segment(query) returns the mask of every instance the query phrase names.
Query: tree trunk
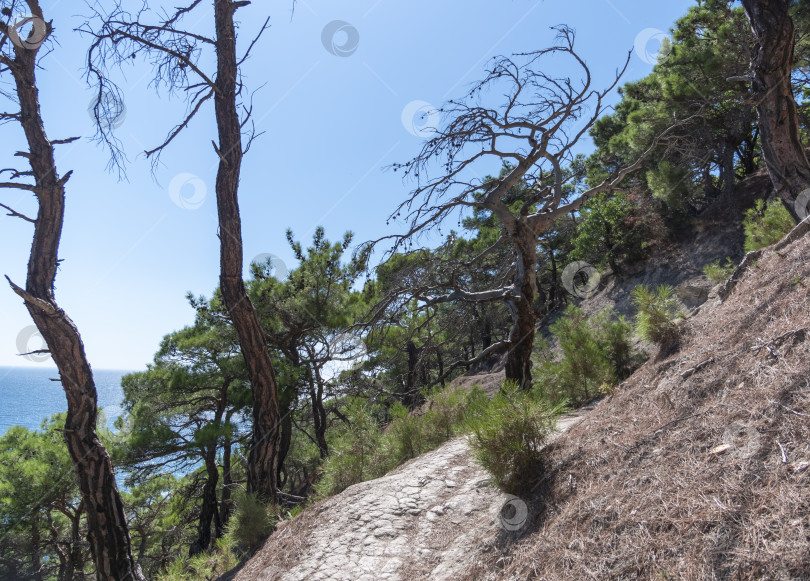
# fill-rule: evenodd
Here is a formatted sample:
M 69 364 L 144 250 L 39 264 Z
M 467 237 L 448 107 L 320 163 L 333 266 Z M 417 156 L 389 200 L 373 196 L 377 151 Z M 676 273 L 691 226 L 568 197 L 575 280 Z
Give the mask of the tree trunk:
M 536 280 L 536 267 L 537 259 L 536 252 L 537 236 L 529 227 L 520 221 L 516 225 L 518 230 L 513 237 L 517 257 L 516 262 L 515 286 L 519 296 L 507 302 L 513 322 L 509 337 L 510 345 L 508 351 L 505 372 L 506 380 L 515 382 L 520 390 L 528 390 L 532 389 L 531 358 L 535 333 L 536 315 L 533 303 L 537 293 Z
M 743 176 L 746 177 L 754 173 L 757 169 L 755 160 L 757 153 L 758 129 L 754 128 L 749 135 L 747 135 L 740 147 L 740 159 L 743 169 Z
M 58 261 L 58 250 L 64 218 L 65 186 L 71 172 L 59 179 L 52 143 L 47 138 L 40 112 L 35 72 L 38 51 L 15 47 L 15 60 L 6 62 L 13 75 L 21 112 L 20 121 L 30 150 L 25 156 L 29 161 L 36 188 L 35 193 L 39 205 L 24 290 L 9 281 L 16 293 L 24 299 L 25 305 L 44 340 L 59 371 L 68 406 L 64 431 L 64 437 L 78 477 L 80 492 L 86 511 L 90 549 L 93 555 L 98 580 L 144 580 L 143 575 L 132 557 L 131 542 L 122 501 L 118 491 L 109 454 L 99 440 L 96 431 L 97 409 L 97 393 L 79 332 L 67 314 L 57 306 L 54 294 L 54 284 Z M 34 3 L 29 4 L 35 16 L 44 20 L 42 13 Z
M 189 556 L 192 557 L 205 551 L 210 547 L 212 542 L 211 525 L 215 518 L 219 524 L 218 529 L 222 529 L 218 513 L 217 496 L 218 468 L 216 462 L 216 440 L 208 442 L 204 450 L 204 460 L 206 471 L 206 479 L 203 489 L 201 510 L 198 525 L 198 532 L 197 537 L 191 545 L 189 551 Z
M 735 148 L 730 144 L 727 143 L 722 147 L 720 172 L 721 192 L 723 199 L 730 200 L 736 188 L 736 180 L 734 164 L 735 158 Z
M 789 12 L 792 0 L 741 0 L 756 39 L 751 68 L 752 93 L 756 101 L 762 148 L 769 175 L 776 191 L 794 217 L 798 218 L 794 206 L 795 199 L 810 186 L 810 167 L 800 139 L 797 107 L 792 90 L 791 76 L 794 59 L 795 28 Z
M 221 274 L 220 285 L 224 301 L 239 337 L 242 354 L 245 359 L 253 393 L 253 429 L 247 468 L 248 491 L 255 494 L 264 502 L 277 503 L 278 454 L 281 439 L 279 406 L 276 379 L 265 336 L 254 308 L 246 292 L 242 278 L 243 256 L 241 225 L 237 195 L 243 154 L 240 121 L 237 109 L 237 73 L 236 36 L 233 18 L 237 5 L 230 0 L 214 0 L 217 53 L 217 68 L 215 106 L 219 143 L 217 150 L 220 160 L 216 180 L 216 193 L 219 224 Z
M 206 481 L 203 488 L 202 503 L 198 526 L 198 532 L 197 539 L 191 544 L 188 556 L 192 557 L 209 549 L 212 543 L 211 526 L 214 520 L 216 524 L 216 531 L 215 538 L 219 538 L 224 533 L 218 509 L 217 492 L 217 487 L 219 475 L 216 459 L 218 445 L 218 438 L 213 438 L 206 442 L 202 450 L 204 463 L 206 471 Z M 227 405 L 227 396 L 228 384 L 226 384 L 222 391 L 212 423 L 215 426 L 220 427 L 225 406 Z
M 406 345 L 408 360 L 408 371 L 406 381 L 405 393 L 401 397 L 403 404 L 411 410 L 415 400 L 419 355 L 419 351 L 414 342 L 410 339 Z
M 220 516 L 223 527 L 228 523 L 232 511 L 231 494 L 232 479 L 231 468 L 231 460 L 232 446 L 231 435 L 226 435 L 223 444 L 223 465 L 222 470 L 223 476 L 223 480 L 221 496 L 221 503 Z M 230 425 L 233 410 L 229 410 L 226 415 L 226 423 Z
M 327 415 L 323 403 L 323 397 L 324 387 L 322 378 L 319 370 L 316 366 L 317 364 L 313 362 L 310 369 L 310 392 L 313 420 L 314 435 L 319 449 L 320 456 L 323 460 L 328 454 L 328 445 L 325 437 L 327 426 Z
M 281 402 L 281 418 L 280 422 L 281 430 L 278 458 L 277 462 L 278 466 L 278 486 L 280 490 L 287 481 L 282 482 L 282 474 L 284 470 L 284 464 L 291 446 L 293 426 L 292 417 L 290 410 L 291 402 L 286 399 Z
M 80 501 L 75 513 L 71 519 L 71 541 L 68 565 L 68 573 L 65 578 L 69 581 L 73 581 L 74 577 L 78 579 L 83 577 L 84 564 L 83 559 L 83 552 L 81 544 L 81 535 L 80 531 L 82 515 L 84 511 L 84 500 Z
M 515 382 L 520 389 L 527 390 L 532 388 L 531 366 L 532 366 L 531 357 L 535 332 L 535 313 L 522 299 L 517 301 L 511 301 L 508 305 L 513 318 L 513 325 L 510 331 L 509 339 L 511 344 L 507 353 L 507 359 L 505 369 L 505 380 Z

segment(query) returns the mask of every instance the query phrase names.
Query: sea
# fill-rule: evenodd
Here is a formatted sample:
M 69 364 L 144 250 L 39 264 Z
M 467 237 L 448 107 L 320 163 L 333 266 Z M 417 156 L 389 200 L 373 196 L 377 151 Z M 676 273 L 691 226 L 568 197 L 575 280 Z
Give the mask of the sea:
M 0 435 L 4 434 L 11 426 L 20 425 L 32 430 L 41 428 L 42 421 L 56 413 L 67 411 L 67 402 L 61 383 L 50 379 L 58 379 L 59 375 L 56 368 L 22 367 L 0 367 Z M 105 416 L 110 427 L 114 421 L 122 412 L 123 392 L 121 386 L 121 378 L 132 371 L 126 370 L 99 370 L 93 369 L 93 373 L 98 394 L 98 404 Z

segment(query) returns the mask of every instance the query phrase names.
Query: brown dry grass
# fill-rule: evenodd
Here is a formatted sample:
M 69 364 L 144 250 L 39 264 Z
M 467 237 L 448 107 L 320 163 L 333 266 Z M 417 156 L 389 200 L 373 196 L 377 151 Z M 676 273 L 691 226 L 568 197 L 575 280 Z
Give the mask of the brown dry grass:
M 587 579 L 810 579 L 810 471 L 801 463 L 810 461 L 810 238 L 805 236 L 779 253 L 768 250 L 721 306 L 704 306 L 701 313 L 684 322 L 680 350 L 659 361 L 650 360 L 578 425 L 550 446 L 546 471 L 529 499 L 532 521 L 519 538 L 503 533 L 484 551 L 481 564 L 464 578 L 543 579 L 550 580 Z M 681 374 L 712 357 L 713 361 L 685 378 Z M 746 426 L 749 432 L 732 439 L 735 427 Z M 716 449 L 725 443 L 730 446 L 724 453 Z M 784 334 L 804 328 L 807 333 Z

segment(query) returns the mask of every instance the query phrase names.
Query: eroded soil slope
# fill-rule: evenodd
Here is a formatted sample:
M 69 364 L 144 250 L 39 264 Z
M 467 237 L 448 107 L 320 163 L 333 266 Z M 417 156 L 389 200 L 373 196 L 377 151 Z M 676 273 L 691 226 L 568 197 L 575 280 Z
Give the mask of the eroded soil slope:
M 768 249 L 752 261 L 723 303 L 708 302 L 682 325 L 681 347 L 665 357 L 650 360 L 576 426 L 549 446 L 550 458 L 537 490 L 525 499 L 530 507 L 529 524 L 518 537 L 499 534 L 494 543 L 479 546 L 477 566 L 459 575 L 459 579 L 748 579 L 789 580 L 810 579 L 810 350 L 810 234 L 778 250 Z

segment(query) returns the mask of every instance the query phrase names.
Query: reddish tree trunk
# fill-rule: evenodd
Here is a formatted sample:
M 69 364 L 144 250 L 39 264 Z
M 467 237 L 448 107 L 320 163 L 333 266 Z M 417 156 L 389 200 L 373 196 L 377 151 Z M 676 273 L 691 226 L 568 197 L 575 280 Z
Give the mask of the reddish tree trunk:
M 48 140 L 41 117 L 35 71 L 38 50 L 15 47 L 15 59 L 3 59 L 13 75 L 21 113 L 19 118 L 29 147 L 27 155 L 35 185 L 35 193 L 39 206 L 36 219 L 25 290 L 10 282 L 15 292 L 24 299 L 25 305 L 44 340 L 59 371 L 68 406 L 65 424 L 64 437 L 77 474 L 83 503 L 86 510 L 89 542 L 99 581 L 143 580 L 143 576 L 132 556 L 130 538 L 123 505 L 117 487 L 110 457 L 96 434 L 97 408 L 97 394 L 92 374 L 78 330 L 66 313 L 57 305 L 54 295 L 54 284 L 58 261 L 58 250 L 64 218 L 65 186 L 70 173 L 59 179 L 55 163 L 53 144 Z M 44 18 L 37 2 L 28 2 L 32 12 L 37 18 Z
M 791 76 L 794 60 L 795 28 L 789 12 L 792 0 L 741 0 L 756 39 L 752 63 L 752 91 L 756 101 L 762 149 L 769 174 L 776 191 L 795 218 L 797 217 L 793 203 L 800 193 L 810 186 L 810 167 L 799 136 L 798 112 L 791 85 Z
M 520 297 L 510 300 L 507 304 L 514 322 L 509 335 L 510 346 L 508 350 L 505 371 L 506 380 L 515 382 L 520 389 L 529 391 L 532 387 L 531 361 L 537 316 L 533 304 L 537 294 L 536 275 L 537 258 L 536 253 L 537 236 L 530 227 L 521 221 L 516 221 L 515 226 L 517 230 L 513 238 L 517 258 L 515 280 L 520 292 Z
M 215 109 L 219 141 L 217 152 L 220 158 L 216 181 L 216 193 L 219 222 L 220 252 L 220 286 L 224 301 L 239 337 L 242 354 L 245 359 L 253 393 L 253 430 L 247 470 L 248 490 L 266 502 L 277 502 L 278 457 L 280 442 L 279 407 L 276 379 L 265 335 L 254 307 L 247 294 L 242 278 L 243 256 L 241 225 L 237 195 L 243 154 L 241 138 L 242 129 L 237 109 L 237 73 L 236 37 L 233 17 L 238 5 L 230 0 L 214 0 L 215 15 L 217 66 Z

